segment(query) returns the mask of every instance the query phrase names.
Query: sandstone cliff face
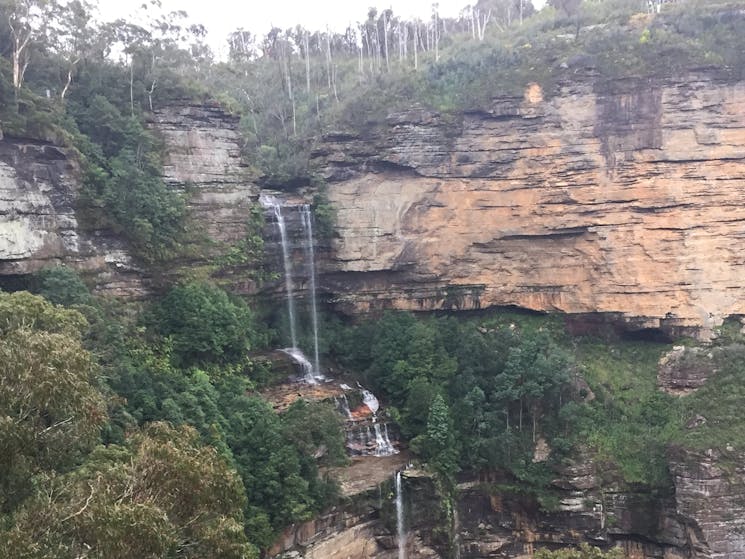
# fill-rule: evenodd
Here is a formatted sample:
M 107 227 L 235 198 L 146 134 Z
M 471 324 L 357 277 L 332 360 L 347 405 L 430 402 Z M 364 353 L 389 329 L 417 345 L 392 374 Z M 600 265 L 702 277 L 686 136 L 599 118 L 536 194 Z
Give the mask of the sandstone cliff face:
M 123 240 L 107 231 L 84 229 L 76 215 L 77 199 L 80 188 L 80 179 L 76 165 L 63 148 L 22 139 L 6 138 L 0 141 L 0 276 L 23 276 L 45 267 L 63 263 L 76 268 L 91 277 L 98 291 L 127 298 L 144 297 L 153 285 L 149 273 L 132 259 Z M 204 264 L 205 258 L 219 253 L 224 247 L 245 237 L 250 208 L 258 199 L 258 190 L 249 179 L 240 158 L 240 141 L 237 118 L 212 105 L 177 104 L 154 112 L 149 126 L 164 142 L 164 181 L 172 188 L 186 193 L 196 248 L 186 262 L 178 264 L 192 267 Z M 237 268 L 229 268 L 222 272 L 235 278 L 237 288 L 250 289 Z
M 364 487 L 348 491 L 342 481 L 343 504 L 310 521 L 288 528 L 266 555 L 280 559 L 395 559 L 399 557 L 392 475 L 406 463 L 399 461 L 394 465 L 388 463 L 388 458 L 367 457 L 368 461 L 380 461 L 371 479 L 360 482 Z M 433 529 L 437 527 L 437 518 L 440 507 L 433 485 L 428 477 L 417 476 L 404 479 L 404 496 L 405 552 L 408 559 L 437 559 L 448 556 L 441 548 L 439 552 L 431 542 Z
M 150 128 L 163 139 L 165 146 L 163 167 L 164 179 L 167 185 L 176 190 L 187 192 L 190 212 L 195 222 L 215 243 L 232 243 L 244 237 L 250 208 L 258 199 L 258 189 L 249 179 L 240 151 L 239 117 L 228 114 L 217 105 L 177 104 L 158 109 L 150 117 Z
M 745 470 L 743 466 L 745 459 L 742 452 L 710 450 L 699 452 L 674 447 L 669 454 L 669 461 L 676 488 L 676 501 L 678 514 L 685 520 L 688 526 L 687 534 L 693 557 L 711 559 L 745 559 Z
M 697 347 L 675 346 L 669 353 L 663 356 L 659 363 L 657 381 L 658 387 L 663 391 L 673 395 L 682 396 L 695 392 L 699 388 L 718 371 L 715 357 L 722 351 L 718 348 L 703 348 Z
M 122 241 L 102 231 L 91 231 L 81 228 L 75 213 L 79 184 L 77 169 L 64 150 L 53 145 L 12 138 L 0 139 L 0 277 L 24 276 L 46 267 L 64 263 L 95 275 L 98 287 L 115 296 L 134 296 L 142 290 L 142 272 L 134 263 Z
M 673 495 L 660 496 L 601 481 L 591 461 L 584 460 L 567 467 L 555 481 L 561 504 L 552 512 L 544 512 L 534 500 L 524 495 L 505 493 L 488 476 L 460 483 L 458 489 L 456 520 L 458 555 L 464 559 L 528 559 L 541 548 L 575 547 L 584 542 L 603 548 L 619 545 L 628 559 L 688 559 L 709 557 L 699 552 L 709 549 L 697 523 L 701 518 L 680 515 Z M 354 493 L 345 493 L 345 503 L 311 521 L 288 529 L 268 555 L 286 559 L 323 559 L 328 558 L 393 559 L 398 555 L 390 478 L 380 486 Z M 440 506 L 432 481 L 416 472 L 404 481 L 405 524 L 407 533 L 407 558 L 420 559 L 452 556 L 443 535 L 446 529 L 438 520 Z M 731 537 L 725 525 L 720 524 L 717 536 Z
M 566 85 L 555 98 L 545 99 L 537 86 L 528 87 L 524 98 L 497 99 L 489 111 L 462 115 L 456 122 L 430 111 L 416 110 L 390 116 L 384 125 L 363 135 L 330 135 L 314 154 L 316 164 L 330 182 L 329 196 L 337 211 L 339 237 L 323 283 L 343 306 L 356 312 L 382 308 L 412 309 L 479 308 L 495 305 L 515 305 L 529 309 L 575 313 L 611 313 L 638 328 L 695 329 L 704 336 L 726 316 L 745 313 L 745 291 L 740 278 L 745 255 L 740 246 L 745 229 L 745 84 L 720 81 L 714 73 L 699 73 L 677 81 L 627 80 L 601 85 Z

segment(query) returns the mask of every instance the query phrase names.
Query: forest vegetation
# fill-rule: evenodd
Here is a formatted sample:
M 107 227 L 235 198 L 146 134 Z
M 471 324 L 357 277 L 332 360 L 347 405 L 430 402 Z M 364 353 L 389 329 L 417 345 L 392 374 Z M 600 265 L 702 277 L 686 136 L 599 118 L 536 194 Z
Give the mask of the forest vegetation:
M 156 15 L 145 26 L 126 21 L 98 22 L 84 0 L 0 0 L 0 128 L 4 137 L 53 142 L 65 146 L 80 165 L 83 185 L 77 213 L 87 227 L 106 227 L 125 238 L 141 264 L 154 272 L 193 247 L 198 234 L 190 221 L 184 194 L 168 190 L 162 179 L 162 145 L 147 124 L 150 112 L 176 101 L 216 102 L 240 115 L 244 157 L 256 182 L 283 190 L 318 183 L 308 160 L 314 141 L 327 132 L 375 128 L 392 112 L 415 104 L 448 114 L 487 107 L 495 95 L 521 95 L 527 83 L 539 83 L 548 96 L 574 80 L 666 75 L 709 64 L 739 79 L 745 73 L 745 20 L 742 2 L 602 0 L 555 0 L 538 13 L 527 0 L 482 0 L 456 18 L 401 19 L 392 9 L 370 11 L 344 33 L 298 28 L 270 30 L 261 38 L 239 28 L 228 37 L 229 59 L 217 61 L 204 41 L 204 29 L 177 13 Z M 338 486 L 322 472 L 345 462 L 343 420 L 330 403 L 299 401 L 280 415 L 256 392 L 274 380 L 260 352 L 280 345 L 274 314 L 184 270 L 152 300 L 130 304 L 92 293 L 84 279 L 68 267 L 59 267 L 35 273 L 22 291 L 0 293 L 0 558 L 258 557 L 288 525 L 307 520 L 338 501 Z M 378 393 L 416 456 L 437 477 L 444 501 L 454 496 L 458 475 L 498 470 L 502 479 L 484 490 L 525 494 L 549 511 L 558 504 L 550 482 L 557 468 L 580 455 L 592 457 L 604 483 L 628 483 L 661 493 L 672 490 L 664 454 L 671 443 L 698 449 L 712 444 L 745 448 L 743 336 L 728 325 L 716 342 L 718 375 L 695 395 L 677 399 L 656 390 L 656 363 L 671 344 L 624 340 L 613 334 L 579 337 L 568 334 L 560 317 L 496 311 L 463 318 L 395 313 L 351 323 L 329 311 L 322 322 L 322 353 Z M 258 269 L 263 245 L 253 225 L 245 243 L 224 254 L 216 265 L 248 255 Z M 322 235 L 333 235 L 333 212 L 320 189 L 314 205 Z M 703 405 L 712 409 L 706 426 L 692 432 L 684 427 Z M 547 557 L 606 557 L 590 549 L 543 554 Z M 547 461 L 533 460 L 537 441 L 544 438 L 552 451 Z

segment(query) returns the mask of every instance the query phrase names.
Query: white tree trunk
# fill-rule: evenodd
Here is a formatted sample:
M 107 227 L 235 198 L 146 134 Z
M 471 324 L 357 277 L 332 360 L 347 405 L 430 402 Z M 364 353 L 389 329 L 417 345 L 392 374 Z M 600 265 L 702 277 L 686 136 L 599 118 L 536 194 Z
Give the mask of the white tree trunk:
M 330 39 L 330 32 L 327 26 L 326 35 L 326 52 L 327 74 L 327 81 L 328 89 L 331 89 L 332 83 L 331 71 L 332 60 L 331 56 Z
M 385 55 L 386 67 L 387 72 L 390 72 L 389 52 L 388 45 L 388 22 L 387 17 L 385 11 L 383 14 L 383 20 L 384 26 L 383 30 L 384 38 L 384 51 Z
M 485 30 L 490 20 L 491 16 L 491 11 L 490 9 L 486 15 L 480 14 L 479 13 L 477 22 L 478 26 L 478 37 L 480 41 L 484 41 Z
M 306 69 L 306 93 L 310 95 L 310 73 L 309 40 L 308 33 L 309 32 L 305 31 L 304 36 L 305 55 Z
M 12 17 L 8 17 L 8 23 L 13 39 L 12 64 L 13 70 L 13 84 L 17 94 L 22 86 L 25 72 L 28 65 L 28 61 L 24 59 L 26 50 L 29 44 L 31 38 L 31 34 L 30 30 L 25 33 L 12 24 Z
M 130 81 L 129 85 L 130 95 L 130 102 L 131 116 L 134 117 L 134 106 L 133 83 L 133 57 L 134 56 L 130 55 Z
M 419 27 L 418 22 L 415 22 L 414 51 L 414 69 L 417 70 L 418 68 L 418 59 Z
M 337 103 L 339 103 L 339 99 L 337 90 L 336 77 L 336 65 L 334 64 L 332 68 L 332 81 L 334 97 Z

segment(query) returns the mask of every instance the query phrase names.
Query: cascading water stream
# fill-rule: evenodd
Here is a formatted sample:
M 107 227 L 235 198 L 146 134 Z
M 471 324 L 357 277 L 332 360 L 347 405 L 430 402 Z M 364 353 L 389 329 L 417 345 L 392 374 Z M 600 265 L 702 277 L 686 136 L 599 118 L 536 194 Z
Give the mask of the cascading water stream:
M 378 423 L 376 416 L 373 416 L 373 426 L 376 444 L 376 456 L 388 456 L 398 453 L 388 438 L 387 429 L 385 430 L 385 434 Z
M 275 216 L 280 235 L 287 302 L 291 347 L 283 350 L 302 368 L 304 380 L 312 384 L 316 384 L 318 379 L 324 378 L 320 371 L 318 344 L 317 312 L 315 300 L 315 271 L 313 242 L 312 219 L 309 205 L 303 205 L 301 209 L 301 220 L 303 225 L 305 254 L 307 259 L 311 278 L 311 292 L 314 347 L 314 364 L 309 361 L 298 346 L 296 308 L 292 275 L 292 263 L 285 219 L 280 201 L 272 196 L 261 195 L 260 202 L 265 207 L 271 207 Z
M 369 391 L 365 389 L 361 389 L 364 404 L 369 408 L 372 413 L 372 428 L 368 427 L 369 439 L 375 441 L 375 450 L 374 455 L 379 457 L 397 454 L 398 452 L 391 442 L 388 434 L 387 425 L 382 429 L 377 420 L 377 413 L 380 407 L 378 399 Z
M 342 394 L 337 400 L 340 408 L 346 419 L 351 419 L 352 417 L 351 411 L 350 409 L 348 400 L 346 394 Z
M 406 536 L 404 526 L 404 511 L 403 492 L 402 475 L 401 471 L 397 471 L 395 478 L 395 501 L 396 509 L 397 529 L 398 551 L 398 559 L 405 559 L 406 555 Z
M 369 408 L 373 415 L 376 415 L 380 405 L 378 399 L 369 391 L 365 389 L 361 389 L 362 394 L 363 398 L 363 403 Z
M 317 384 L 317 378 L 314 374 L 312 365 L 300 349 L 293 347 L 281 350 L 292 358 L 295 362 L 299 364 L 303 372 L 303 377 L 305 381 L 311 384 Z
M 285 223 L 280 204 L 275 199 L 270 200 L 277 222 L 280 233 L 286 289 L 291 341 L 291 347 L 295 350 L 297 347 L 296 320 L 294 293 L 291 272 L 291 264 Z
M 316 294 L 316 281 L 315 262 L 314 243 L 311 208 L 308 204 L 304 204 L 301 210 L 302 222 L 305 235 L 305 252 L 309 270 L 310 282 L 311 311 L 314 349 L 314 375 L 320 375 L 319 349 L 318 338 L 318 324 Z

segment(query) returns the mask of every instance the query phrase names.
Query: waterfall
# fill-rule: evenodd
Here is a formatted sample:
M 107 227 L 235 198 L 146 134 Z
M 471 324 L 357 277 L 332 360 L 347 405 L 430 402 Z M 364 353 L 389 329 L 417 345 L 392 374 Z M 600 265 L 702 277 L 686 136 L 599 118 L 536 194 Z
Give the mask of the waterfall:
M 352 417 L 351 411 L 350 409 L 348 400 L 346 394 L 342 394 L 339 400 L 339 405 L 342 411 L 347 419 L 351 419 Z
M 388 438 L 387 429 L 385 431 L 385 436 L 377 421 L 376 416 L 373 416 L 373 426 L 376 444 L 376 449 L 375 456 L 388 456 L 398 453 Z
M 280 350 L 290 356 L 295 362 L 299 364 L 303 372 L 303 379 L 310 384 L 317 384 L 317 378 L 314 374 L 312 365 L 300 349 L 294 347 L 290 348 L 287 348 Z
M 377 398 L 369 391 L 365 389 L 361 390 L 363 397 L 363 402 L 372 412 L 374 416 L 379 409 L 379 402 Z
M 404 507 L 403 498 L 402 475 L 401 471 L 397 471 L 395 478 L 395 498 L 396 510 L 397 528 L 398 550 L 398 559 L 406 559 L 406 537 L 404 527 Z
M 286 289 L 289 320 L 290 325 L 291 345 L 292 349 L 297 349 L 296 319 L 295 306 L 293 286 L 291 274 L 291 264 L 285 223 L 279 202 L 272 198 L 270 201 L 274 211 L 280 233 Z
M 311 384 L 315 384 L 324 378 L 320 371 L 319 359 L 316 296 L 316 286 L 312 221 L 310 206 L 306 204 L 301 207 L 301 218 L 304 235 L 304 247 L 310 275 L 311 305 L 314 348 L 314 361 L 312 365 L 298 346 L 297 331 L 297 319 L 292 272 L 292 263 L 285 218 L 282 212 L 282 205 L 278 199 L 272 196 L 262 194 L 259 199 L 262 206 L 273 209 L 280 235 L 287 301 L 291 347 L 282 350 L 293 358 L 293 360 L 301 366 L 304 379 Z
M 318 338 L 318 321 L 317 317 L 316 284 L 315 259 L 311 209 L 308 204 L 304 204 L 301 210 L 302 222 L 305 235 L 305 247 L 306 259 L 308 264 L 310 280 L 310 289 L 312 324 L 314 348 L 314 373 L 319 376 L 320 372 Z
M 371 392 L 363 388 L 358 384 L 362 396 L 364 405 L 368 407 L 371 412 L 371 423 L 364 426 L 358 431 L 359 435 L 359 444 L 358 448 L 351 447 L 353 452 L 358 452 L 363 455 L 371 455 L 379 457 L 384 457 L 393 455 L 399 452 L 395 447 L 391 441 L 386 423 L 379 423 L 377 414 L 380 408 L 380 403 L 376 396 Z M 348 420 L 352 420 L 351 411 L 348 416 Z M 346 402 L 345 394 L 342 401 Z

